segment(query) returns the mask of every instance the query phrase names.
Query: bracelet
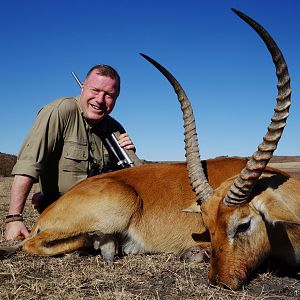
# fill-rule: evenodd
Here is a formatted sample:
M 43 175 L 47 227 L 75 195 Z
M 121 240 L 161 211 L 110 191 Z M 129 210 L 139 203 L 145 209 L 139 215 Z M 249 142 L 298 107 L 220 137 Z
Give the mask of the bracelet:
M 5 218 L 4 223 L 8 223 L 18 221 L 23 221 L 23 215 L 21 214 L 13 214 L 11 215 L 7 215 Z

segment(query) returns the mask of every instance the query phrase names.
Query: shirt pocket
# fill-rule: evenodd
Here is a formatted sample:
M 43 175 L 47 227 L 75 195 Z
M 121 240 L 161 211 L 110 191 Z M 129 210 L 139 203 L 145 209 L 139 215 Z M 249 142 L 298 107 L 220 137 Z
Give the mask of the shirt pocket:
M 65 141 L 65 143 L 63 151 L 63 161 L 62 163 L 63 167 L 63 171 L 72 172 L 81 172 L 87 173 L 88 167 L 88 148 L 87 144 L 81 144 L 77 142 L 67 141 Z

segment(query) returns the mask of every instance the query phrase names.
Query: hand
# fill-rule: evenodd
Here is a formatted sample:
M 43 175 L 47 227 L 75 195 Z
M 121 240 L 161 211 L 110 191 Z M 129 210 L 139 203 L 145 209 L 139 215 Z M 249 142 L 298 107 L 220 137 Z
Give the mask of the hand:
M 29 234 L 28 230 L 22 221 L 14 221 L 16 222 L 11 222 L 6 224 L 6 231 L 5 236 L 7 240 L 22 240 L 26 238 Z
M 127 133 L 122 133 L 124 134 L 120 134 L 119 139 L 119 141 L 118 141 L 121 147 L 126 149 L 127 150 L 131 150 L 135 151 L 135 147 L 133 143 Z

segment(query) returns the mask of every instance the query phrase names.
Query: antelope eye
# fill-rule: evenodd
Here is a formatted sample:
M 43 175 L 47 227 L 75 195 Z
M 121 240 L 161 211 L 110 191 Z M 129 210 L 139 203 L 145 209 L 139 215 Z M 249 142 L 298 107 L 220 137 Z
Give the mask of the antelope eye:
M 247 222 L 243 223 L 237 226 L 239 227 L 236 228 L 236 232 L 235 235 L 242 234 L 240 233 L 245 233 L 249 228 L 251 223 L 251 219 Z

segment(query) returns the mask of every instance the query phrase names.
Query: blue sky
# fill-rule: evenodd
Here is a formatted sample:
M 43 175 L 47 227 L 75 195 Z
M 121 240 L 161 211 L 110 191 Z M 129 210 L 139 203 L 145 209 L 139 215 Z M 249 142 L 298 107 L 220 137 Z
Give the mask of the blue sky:
M 174 0 L 144 1 L 129 0 L 103 1 L 12 0 L 1 2 L 0 21 L 1 44 L 0 51 L 1 107 L 0 128 L 0 152 L 17 154 L 22 143 L 34 120 L 36 113 L 43 105 L 59 97 L 79 94 L 79 88 L 69 73 L 74 70 L 82 80 L 89 68 L 96 63 L 110 64 L 118 70 L 122 79 L 121 94 L 112 115 L 122 123 L 134 141 L 139 157 L 149 160 L 184 160 L 183 128 L 182 115 L 173 90 L 159 72 L 140 56 L 140 52 L 147 54 L 161 63 L 180 81 L 193 105 L 202 159 L 224 155 L 234 155 L 247 156 L 252 154 L 260 143 L 272 116 L 277 92 L 275 70 L 269 54 L 263 43 L 254 31 L 233 13 L 230 8 L 234 7 L 249 15 L 266 28 L 276 41 L 283 53 L 289 68 L 293 93 L 289 120 L 275 155 L 300 155 L 300 141 L 299 137 L 300 123 L 300 41 L 299 34 L 300 2 L 289 0 L 208 1 L 192 0 L 178 1 Z

